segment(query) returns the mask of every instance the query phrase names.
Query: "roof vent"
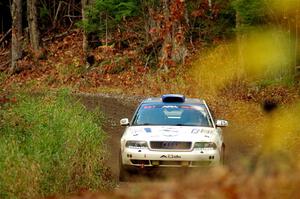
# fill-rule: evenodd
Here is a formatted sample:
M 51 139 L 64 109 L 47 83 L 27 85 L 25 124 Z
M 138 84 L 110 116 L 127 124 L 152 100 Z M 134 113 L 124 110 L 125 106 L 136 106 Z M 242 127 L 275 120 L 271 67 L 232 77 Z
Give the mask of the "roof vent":
M 163 102 L 181 102 L 181 103 L 185 102 L 185 97 L 184 95 L 176 94 L 164 94 L 166 95 L 162 95 L 162 97 L 161 97 Z

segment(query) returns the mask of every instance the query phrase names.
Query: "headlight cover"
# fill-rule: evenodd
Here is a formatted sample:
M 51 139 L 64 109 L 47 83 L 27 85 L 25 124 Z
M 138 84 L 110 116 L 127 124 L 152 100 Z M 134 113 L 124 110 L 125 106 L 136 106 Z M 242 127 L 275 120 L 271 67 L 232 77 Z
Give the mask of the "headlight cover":
M 194 145 L 194 149 L 199 150 L 204 150 L 202 149 L 207 150 L 213 150 L 211 149 L 215 150 L 217 149 L 217 145 L 213 142 L 196 142 Z
M 145 141 L 127 141 L 125 146 L 127 147 L 125 148 L 130 148 L 141 149 L 148 148 L 147 142 Z

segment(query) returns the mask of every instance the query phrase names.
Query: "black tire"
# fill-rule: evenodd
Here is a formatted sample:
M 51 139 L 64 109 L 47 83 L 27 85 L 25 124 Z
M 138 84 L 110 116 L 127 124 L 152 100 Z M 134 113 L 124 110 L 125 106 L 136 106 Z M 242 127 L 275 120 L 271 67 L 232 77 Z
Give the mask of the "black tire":
M 223 165 L 224 167 L 225 163 L 225 146 L 223 143 L 222 148 L 220 160 L 222 166 Z
M 120 182 L 124 182 L 129 181 L 131 173 L 130 175 L 130 173 L 124 166 L 122 163 L 121 153 L 120 151 L 119 158 L 119 180 Z

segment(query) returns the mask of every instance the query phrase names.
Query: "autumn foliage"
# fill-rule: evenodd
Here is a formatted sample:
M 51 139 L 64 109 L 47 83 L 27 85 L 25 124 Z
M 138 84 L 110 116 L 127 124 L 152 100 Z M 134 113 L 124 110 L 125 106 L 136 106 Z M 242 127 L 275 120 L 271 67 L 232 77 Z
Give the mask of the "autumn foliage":
M 26 113 L 15 111 L 14 107 L 22 103 L 13 94 L 24 93 L 47 93 L 51 91 L 58 91 L 62 87 L 67 87 L 74 93 L 110 93 L 134 96 L 159 96 L 165 93 L 182 93 L 189 97 L 205 98 L 218 118 L 229 119 L 230 126 L 225 131 L 227 162 L 226 166 L 198 172 L 180 179 L 173 179 L 155 184 L 147 182 L 136 187 L 130 186 L 108 193 L 96 193 L 86 192 L 75 194 L 74 198 L 207 198 L 296 198 L 299 193 L 299 136 L 299 76 L 299 33 L 299 5 L 294 1 L 234 0 L 199 0 L 195 1 L 183 0 L 136 1 L 132 0 L 124 2 L 119 0 L 99 0 L 97 6 L 90 6 L 88 21 L 81 21 L 81 3 L 77 0 L 53 4 L 51 0 L 44 0 L 45 4 L 38 4 L 40 11 L 40 27 L 43 47 L 41 52 L 35 52 L 25 35 L 22 39 L 22 57 L 17 60 L 18 70 L 10 74 L 10 37 L 4 37 L 6 32 L 0 33 L 0 123 L 13 131 L 17 121 L 21 122 L 28 129 L 36 127 L 24 120 Z M 90 66 L 86 67 L 86 59 L 82 47 L 84 31 L 88 32 Z M 19 159 L 19 164 L 27 164 L 21 172 L 27 174 L 39 166 L 34 163 L 30 168 L 31 158 L 22 163 Z M 77 181 L 72 181 L 70 191 L 76 191 L 80 189 Z M 46 113 L 41 112 L 42 123 L 47 121 Z M 66 193 L 59 185 L 54 191 Z M 52 99 L 45 104 L 39 101 L 40 106 L 54 103 Z M 32 116 L 37 114 L 28 108 Z M 36 177 L 28 175 L 30 181 Z M 75 166 L 78 159 L 72 159 Z M 3 149 L 8 149 L 2 142 Z M 22 190 L 27 193 L 27 186 Z M 114 10 L 121 5 L 117 12 Z M 71 108 L 65 103 L 67 109 Z M 47 190 L 50 195 L 52 190 Z

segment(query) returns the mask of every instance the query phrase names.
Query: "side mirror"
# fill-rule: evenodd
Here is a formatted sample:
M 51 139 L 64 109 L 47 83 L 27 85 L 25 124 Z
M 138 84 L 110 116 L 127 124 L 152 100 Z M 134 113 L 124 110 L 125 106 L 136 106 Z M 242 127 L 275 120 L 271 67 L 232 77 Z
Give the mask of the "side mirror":
M 123 126 L 128 126 L 129 124 L 129 119 L 128 118 L 124 118 L 120 120 L 120 125 Z
M 224 120 L 216 120 L 216 126 L 219 127 L 227 127 L 228 125 L 228 121 Z

